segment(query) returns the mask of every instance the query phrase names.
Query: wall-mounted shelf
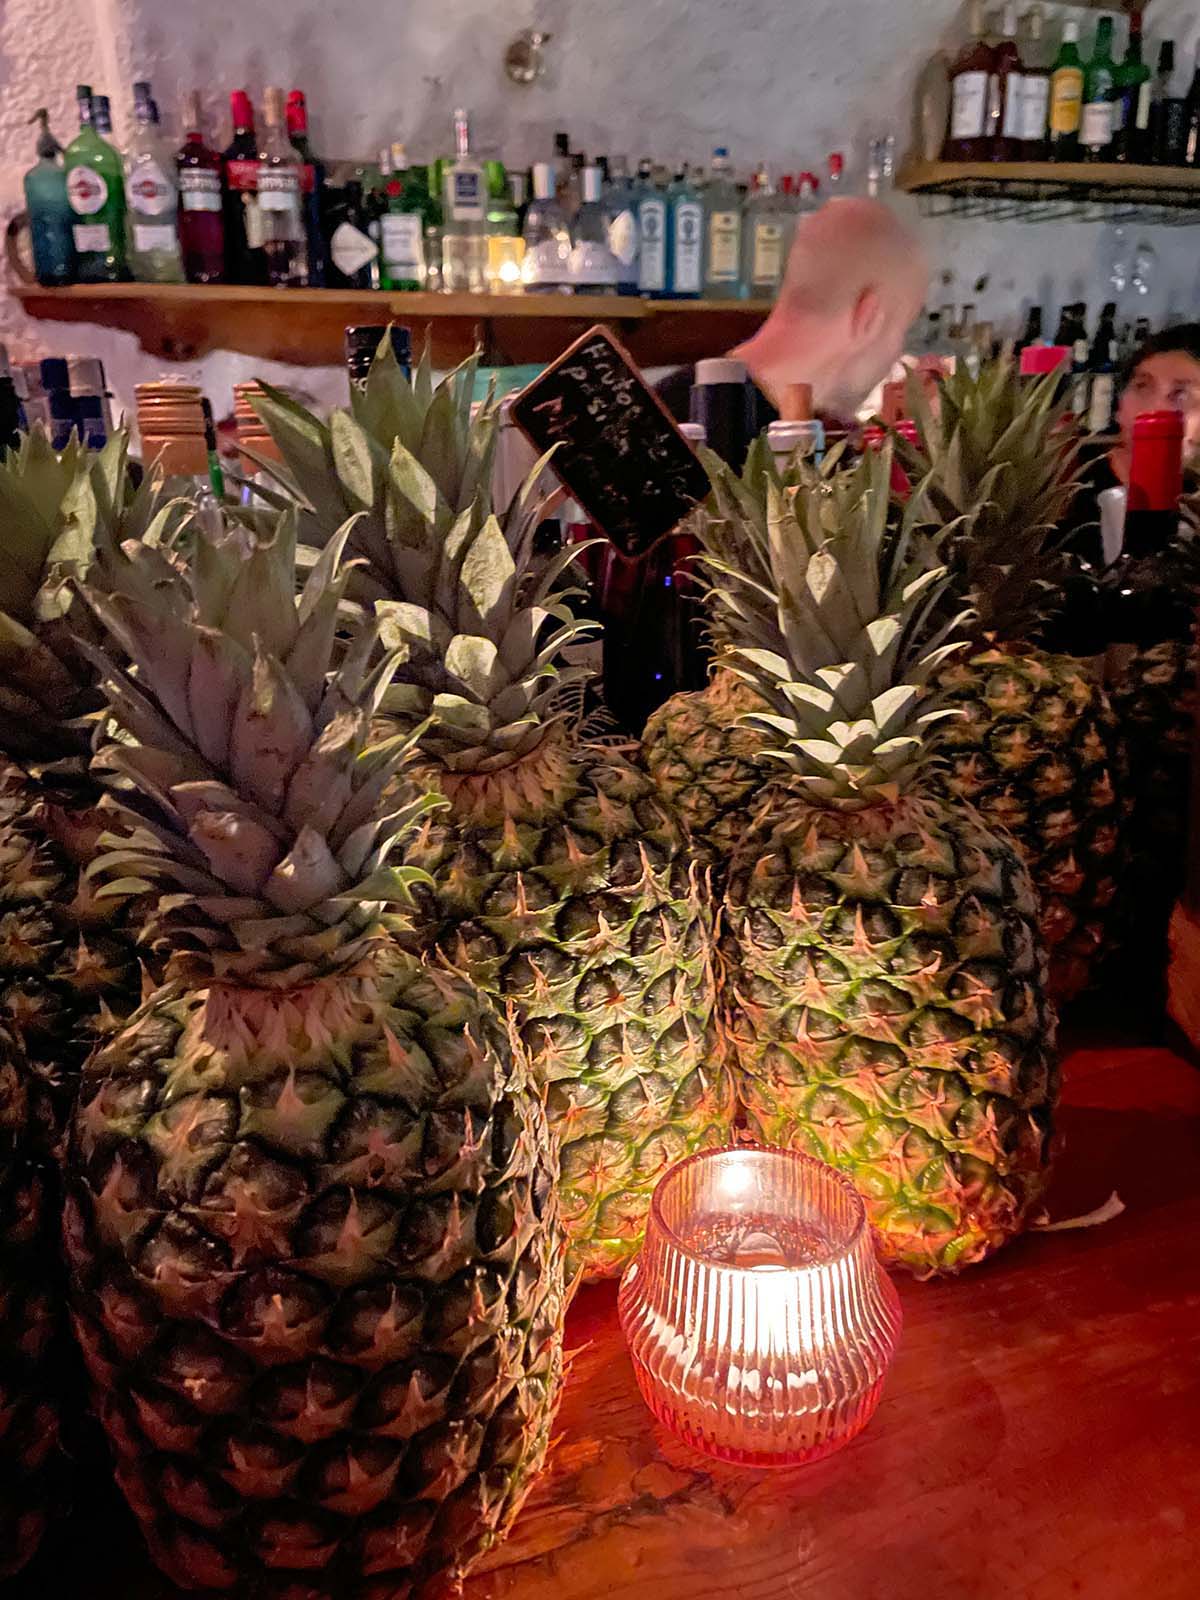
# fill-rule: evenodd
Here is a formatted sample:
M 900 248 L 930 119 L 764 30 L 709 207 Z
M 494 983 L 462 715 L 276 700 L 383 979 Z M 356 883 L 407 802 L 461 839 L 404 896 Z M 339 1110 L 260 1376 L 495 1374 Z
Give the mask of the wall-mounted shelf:
M 164 360 L 191 361 L 219 348 L 300 365 L 337 364 L 343 359 L 343 333 L 347 324 L 396 321 L 411 327 L 415 346 L 422 344 L 428 327 L 435 361 L 445 367 L 482 348 L 486 359 L 499 364 L 549 361 L 597 321 L 612 326 L 642 365 L 670 365 L 722 354 L 754 331 L 770 310 L 769 302 L 656 301 L 614 296 L 488 296 L 310 289 L 269 289 L 245 286 L 150 285 L 126 283 L 50 289 L 28 284 L 11 287 L 29 315 L 50 320 L 92 324 L 134 332 L 143 348 Z
M 1026 221 L 1080 220 L 1157 222 L 1172 225 L 1200 225 L 1200 170 L 1141 165 L 1042 162 L 998 163 L 933 162 L 909 164 L 899 174 L 899 187 L 917 196 L 923 214 Z

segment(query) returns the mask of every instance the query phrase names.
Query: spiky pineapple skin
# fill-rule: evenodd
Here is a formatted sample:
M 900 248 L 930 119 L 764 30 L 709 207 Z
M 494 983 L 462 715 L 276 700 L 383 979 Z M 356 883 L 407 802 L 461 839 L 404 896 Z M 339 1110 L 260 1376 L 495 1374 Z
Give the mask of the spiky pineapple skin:
M 676 811 L 692 839 L 703 848 L 722 872 L 758 806 L 771 773 L 762 763 L 763 735 L 740 721 L 747 711 L 762 709 L 763 702 L 753 689 L 728 670 L 718 670 L 704 690 L 674 695 L 648 719 L 642 740 L 643 759 L 661 794 Z
M 729 1141 L 733 1109 L 733 1089 L 717 1043 L 712 908 L 704 872 L 647 775 L 611 750 L 570 750 L 552 739 L 518 766 L 457 782 L 446 771 L 418 768 L 418 777 L 446 794 L 452 810 L 432 816 L 408 857 L 431 874 L 437 887 L 427 906 L 435 937 L 455 966 L 514 1008 L 560 1145 L 562 1207 L 570 1244 L 567 1276 L 605 1277 L 619 1272 L 640 1246 L 653 1188 L 670 1165 L 697 1150 Z
M 938 747 L 944 759 L 944 789 L 949 796 L 972 803 L 992 830 L 1003 830 L 1016 842 L 1026 862 L 1041 905 L 1041 931 L 1048 952 L 1050 993 L 1059 1001 L 1072 1000 L 1092 985 L 1098 964 L 1111 947 L 1113 913 L 1122 870 L 1125 779 L 1119 724 L 1102 686 L 1082 661 L 1030 647 L 992 647 L 950 663 L 939 676 L 939 687 L 960 715 L 942 724 Z
M 496 1012 L 456 976 L 384 958 L 300 992 L 160 991 L 90 1063 L 75 1116 L 65 1231 L 76 1323 L 123 1488 L 161 1568 L 178 1584 L 246 1596 L 419 1597 L 433 1592 L 441 1573 L 461 1574 L 506 1529 L 543 1458 L 560 1385 L 564 1285 L 553 1151 L 522 1054 Z
M 1030 878 L 1012 844 L 988 832 L 968 809 L 916 796 L 890 806 L 836 813 L 795 800 L 784 815 L 755 826 L 734 858 L 724 913 L 723 951 L 727 967 L 726 1018 L 748 1128 L 763 1142 L 805 1150 L 847 1173 L 863 1193 L 886 1260 L 923 1276 L 956 1271 L 992 1252 L 1019 1231 L 1047 1181 L 1057 1087 L 1053 1012 L 1045 992 L 1045 961 Z

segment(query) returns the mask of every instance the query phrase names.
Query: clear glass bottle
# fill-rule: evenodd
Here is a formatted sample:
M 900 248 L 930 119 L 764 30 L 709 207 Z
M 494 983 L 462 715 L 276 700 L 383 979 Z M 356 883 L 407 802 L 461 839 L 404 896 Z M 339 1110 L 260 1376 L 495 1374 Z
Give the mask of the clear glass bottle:
M 608 229 L 602 198 L 603 174 L 600 166 L 588 166 L 583 170 L 580 205 L 571 228 L 570 282 L 576 294 L 616 294 L 620 266 L 608 243 Z
M 742 284 L 745 295 L 752 299 L 772 299 L 777 295 L 782 279 L 795 218 L 788 196 L 777 192 L 765 163 L 756 172 L 750 196 L 746 204 L 743 232 L 743 255 Z
M 667 242 L 668 208 L 665 194 L 654 181 L 652 161 L 644 159 L 639 163 L 636 199 L 636 210 L 639 239 L 639 294 L 653 296 L 664 296 L 667 290 Z
M 639 285 L 638 263 L 639 239 L 637 219 L 637 185 L 630 177 L 626 157 L 616 157 L 611 161 L 609 185 L 602 198 L 609 247 L 618 264 L 617 293 L 625 295 L 636 295 Z
M 689 177 L 687 165 L 682 163 L 666 193 L 668 213 L 667 236 L 667 297 L 675 299 L 700 297 L 703 279 L 705 225 L 705 206 L 699 190 Z
M 264 128 L 259 156 L 257 193 L 268 282 L 271 286 L 300 287 L 307 285 L 307 252 L 302 200 L 302 163 L 287 134 L 285 117 L 286 103 L 283 88 L 269 87 L 264 91 Z
M 488 193 L 486 217 L 487 245 L 487 288 L 491 293 L 515 293 L 521 288 L 521 271 L 525 248 L 508 174 L 502 162 L 494 160 L 486 162 Z
M 567 219 L 558 198 L 553 163 L 535 163 L 533 170 L 534 197 L 527 210 L 523 232 L 525 247 L 522 274 L 525 291 L 531 293 L 571 293 L 570 269 L 571 237 Z
M 178 229 L 179 191 L 174 152 L 162 136 L 149 82 L 134 83 L 134 111 L 135 131 L 124 159 L 128 257 L 132 277 L 139 282 L 184 282 L 184 276 Z
M 708 180 L 703 195 L 706 211 L 703 292 L 707 298 L 719 299 L 739 298 L 742 238 L 742 197 L 734 178 L 732 165 L 726 147 L 717 147 L 714 151 Z
M 75 255 L 72 233 L 73 214 L 68 196 L 66 175 L 62 162 L 62 149 L 49 127 L 47 110 L 41 107 L 29 121 L 41 123 L 36 146 L 37 162 L 25 174 L 23 184 L 28 215 L 35 272 L 39 283 L 47 287 L 61 286 L 73 282 Z
M 1028 161 L 1045 159 L 1047 152 L 1047 131 L 1049 112 L 1051 75 L 1055 52 L 1046 30 L 1044 10 L 1040 4 L 1035 4 L 1022 16 L 1018 39 L 1022 68 L 1021 99 L 1018 123 L 1019 158 Z
M 95 121 L 96 103 L 89 85 L 79 85 L 76 95 L 80 119 L 80 131 L 63 154 L 68 198 L 73 215 L 72 235 L 76 254 L 75 280 L 84 283 L 116 282 L 127 277 L 125 230 L 125 201 L 124 178 L 120 157 L 111 144 L 101 136 Z
M 295 88 L 288 93 L 286 107 L 286 123 L 289 138 L 301 161 L 301 202 L 305 228 L 308 280 L 310 286 L 323 286 L 326 281 L 326 250 L 322 214 L 322 197 L 326 175 L 324 165 L 314 153 L 310 145 L 306 97 L 303 91 Z
M 482 293 L 486 287 L 486 220 L 487 186 L 483 165 L 470 154 L 468 112 L 458 107 L 454 113 L 456 159 L 446 166 L 443 177 L 442 288 L 449 293 Z

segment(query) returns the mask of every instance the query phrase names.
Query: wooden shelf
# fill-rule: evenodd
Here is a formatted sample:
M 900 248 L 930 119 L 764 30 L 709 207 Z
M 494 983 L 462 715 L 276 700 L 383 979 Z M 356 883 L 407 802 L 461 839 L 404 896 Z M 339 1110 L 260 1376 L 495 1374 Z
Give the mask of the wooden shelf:
M 352 323 L 398 321 L 411 327 L 415 345 L 422 342 L 428 329 L 438 365 L 451 365 L 481 346 L 487 360 L 499 364 L 550 361 L 596 321 L 612 326 L 642 365 L 669 365 L 719 355 L 750 335 L 771 309 L 768 302 L 659 301 L 617 296 L 455 295 L 362 290 L 268 289 L 249 286 L 152 285 L 124 283 L 51 289 L 33 285 L 12 286 L 11 291 L 31 316 L 51 320 L 91 324 L 133 332 L 145 350 L 168 361 L 190 361 L 219 348 L 300 365 L 323 365 L 342 361 L 344 328 Z
M 1180 224 L 1200 224 L 1200 170 L 1126 164 L 1059 163 L 1048 162 L 913 162 L 900 170 L 898 187 L 923 199 L 929 212 L 1038 221 L 1072 217 L 1082 220 L 1106 220 L 1135 214 L 1146 220 Z

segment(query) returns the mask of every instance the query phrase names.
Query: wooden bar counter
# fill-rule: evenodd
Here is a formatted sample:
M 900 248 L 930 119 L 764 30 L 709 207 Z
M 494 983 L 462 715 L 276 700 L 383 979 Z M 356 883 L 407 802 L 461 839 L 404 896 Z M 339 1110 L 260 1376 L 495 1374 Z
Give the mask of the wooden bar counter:
M 586 1289 L 577 1297 L 567 1332 L 575 1353 L 551 1463 L 510 1536 L 466 1585 L 463 1600 L 1200 1600 L 1200 1073 L 1163 1049 L 1083 1049 L 1065 1062 L 1064 1147 L 1049 1205 L 1056 1219 L 1090 1211 L 1117 1189 L 1127 1209 L 1113 1221 L 1085 1230 L 1029 1235 L 955 1282 L 899 1284 L 906 1320 L 898 1356 L 879 1411 L 866 1432 L 839 1455 L 810 1467 L 777 1473 L 731 1470 L 693 1453 L 662 1431 L 640 1401 L 618 1327 L 613 1286 Z M 5 1600 L 158 1600 L 169 1592 L 152 1574 L 114 1506 L 103 1519 L 50 1535 L 49 1549 L 25 1578 L 0 1590 Z

